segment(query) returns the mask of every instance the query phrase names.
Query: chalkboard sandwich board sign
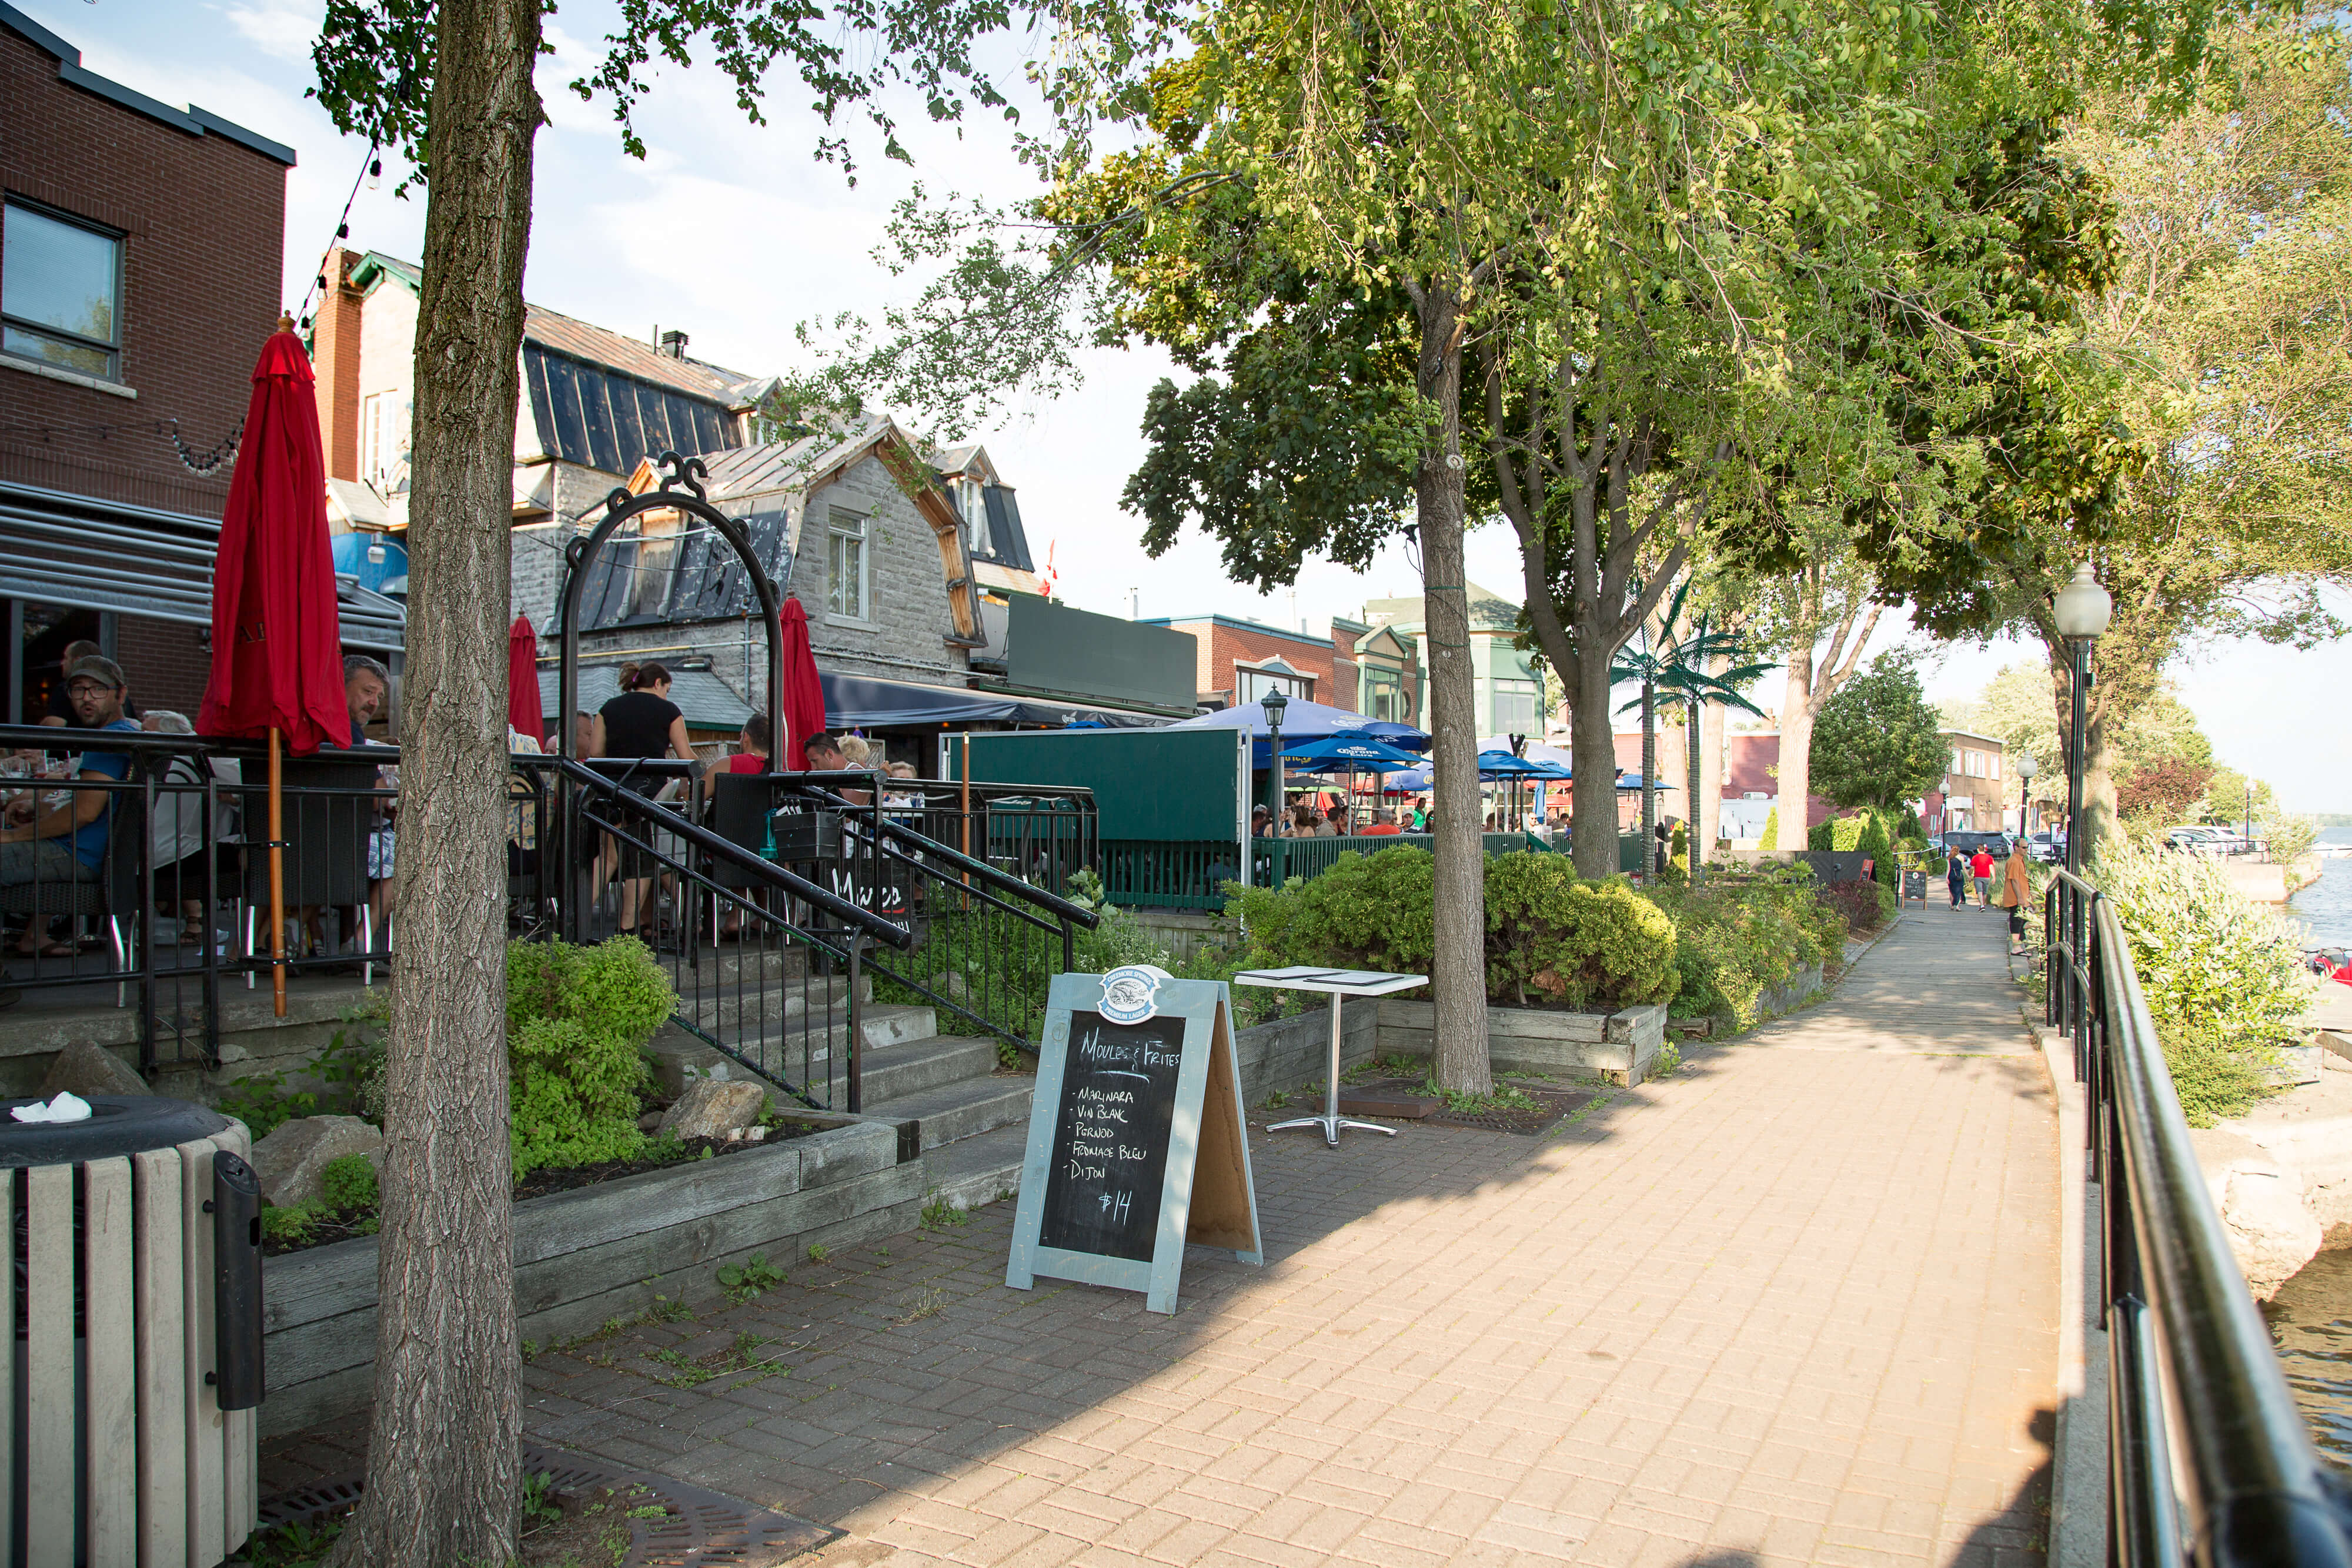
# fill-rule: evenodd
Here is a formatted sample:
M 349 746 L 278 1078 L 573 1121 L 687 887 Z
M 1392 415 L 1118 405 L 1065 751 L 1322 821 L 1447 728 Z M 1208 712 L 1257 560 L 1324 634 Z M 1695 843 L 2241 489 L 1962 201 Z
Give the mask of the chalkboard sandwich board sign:
M 1927 900 L 1927 877 L 1924 868 L 1917 869 L 1906 867 L 1901 871 L 1900 904 L 1917 902 L 1924 909 Z
M 1101 976 L 1065 974 L 1052 980 L 1007 1277 L 1008 1286 L 1027 1290 L 1041 1276 L 1144 1291 L 1149 1311 L 1173 1312 L 1187 1241 L 1231 1249 L 1243 1263 L 1263 1263 L 1227 989 L 1223 982 L 1176 980 L 1148 966 L 1129 966 Z

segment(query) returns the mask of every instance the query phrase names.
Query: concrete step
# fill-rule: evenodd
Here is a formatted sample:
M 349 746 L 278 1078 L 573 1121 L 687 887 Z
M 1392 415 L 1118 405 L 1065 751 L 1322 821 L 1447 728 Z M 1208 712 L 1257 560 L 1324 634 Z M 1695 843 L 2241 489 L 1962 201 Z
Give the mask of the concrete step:
M 1028 1126 L 1025 1115 L 1022 1120 L 925 1152 L 927 1188 L 934 1189 L 952 1206 L 968 1210 L 1018 1194 L 1024 1161 Z
M 863 1097 L 870 1104 L 951 1083 L 986 1078 L 994 1071 L 997 1059 L 993 1040 L 975 1037 L 938 1037 L 869 1050 L 862 1064 Z
M 987 1041 L 950 1041 L 945 1067 L 927 1068 L 924 1051 L 935 1039 L 936 1021 L 931 1009 L 869 1003 L 861 1016 L 862 1046 L 866 1054 L 866 1103 L 908 1089 L 931 1087 L 993 1071 L 993 1045 Z M 833 1056 L 847 1042 L 847 1009 L 839 1008 L 820 1013 L 793 1008 L 778 1012 L 772 997 L 764 1011 L 759 1006 L 707 1008 L 692 1017 L 698 1025 L 744 1055 L 760 1060 L 763 1045 L 771 1063 L 789 1081 L 801 1083 L 825 1080 Z M 724 1063 L 723 1076 L 742 1076 L 749 1071 L 674 1021 L 665 1025 L 647 1047 L 657 1080 L 666 1094 L 677 1095 L 691 1074 L 711 1075 Z M 887 1052 L 885 1064 L 910 1074 L 902 1085 L 887 1083 L 880 1092 L 872 1084 L 876 1055 Z M 975 1072 L 971 1047 L 976 1044 L 988 1053 Z
M 954 1082 L 881 1101 L 866 1099 L 866 1114 L 895 1122 L 915 1121 L 919 1126 L 920 1147 L 926 1152 L 1013 1124 L 1026 1123 L 1034 1079 L 1025 1075 L 1004 1075 Z

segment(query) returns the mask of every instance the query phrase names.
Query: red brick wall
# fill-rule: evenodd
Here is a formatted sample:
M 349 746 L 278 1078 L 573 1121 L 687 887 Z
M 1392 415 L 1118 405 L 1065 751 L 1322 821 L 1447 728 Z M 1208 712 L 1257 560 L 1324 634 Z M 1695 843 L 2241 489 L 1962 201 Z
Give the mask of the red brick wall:
M 1737 734 L 1727 736 L 1727 756 L 1722 791 L 1725 800 L 1738 800 L 1753 790 L 1773 798 L 1780 794 L 1779 782 L 1770 770 L 1778 766 L 1780 738 L 1778 734 Z M 1829 802 L 1816 795 L 1809 796 L 1807 827 L 1829 820 L 1835 812 Z
M 314 313 L 313 361 L 318 377 L 316 390 L 328 476 L 353 481 L 359 478 L 360 359 L 363 295 L 347 286 L 351 268 L 362 259 L 359 254 L 337 247 L 327 273 L 329 287 Z
M 59 80 L 57 59 L 12 31 L 0 27 L 0 183 L 10 192 L 125 232 L 121 374 L 135 401 L 0 365 L 0 478 L 203 516 L 220 516 L 230 469 L 198 477 L 181 465 L 167 434 L 174 418 L 188 446 L 203 452 L 228 434 L 246 411 L 252 367 L 279 313 L 286 169 L 267 156 L 218 134 L 194 136 Z
M 1315 677 L 1314 701 L 1329 703 L 1335 684 L 1333 653 L 1328 643 L 1318 643 L 1211 622 L 1175 622 L 1175 629 L 1193 632 L 1198 648 L 1199 692 L 1234 692 L 1236 662 L 1257 667 L 1278 658 L 1301 674 Z M 1339 706 L 1348 706 L 1356 695 L 1351 690 L 1343 696 Z
M 209 668 L 209 654 L 202 644 L 200 627 L 184 623 L 123 616 L 117 622 L 116 655 L 129 684 L 131 700 L 143 712 L 159 709 L 181 712 L 194 723 L 201 704 Z

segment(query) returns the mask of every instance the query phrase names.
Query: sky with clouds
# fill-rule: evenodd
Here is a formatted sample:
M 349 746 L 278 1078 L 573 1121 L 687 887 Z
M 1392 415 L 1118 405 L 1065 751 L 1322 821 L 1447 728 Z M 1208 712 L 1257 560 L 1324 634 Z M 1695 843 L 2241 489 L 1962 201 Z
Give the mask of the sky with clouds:
M 637 117 L 648 155 L 626 158 L 606 106 L 582 103 L 563 87 L 597 56 L 612 0 L 565 0 L 547 35 L 556 51 L 539 73 L 550 122 L 538 141 L 534 225 L 526 289 L 533 302 L 625 332 L 685 329 L 695 356 L 755 374 L 800 362 L 794 326 L 849 309 L 871 317 L 909 289 L 868 259 L 893 204 L 919 178 L 933 196 L 951 192 L 1004 201 L 1027 193 L 1034 180 L 1012 156 L 1009 129 L 992 113 L 977 113 L 960 130 L 930 124 L 913 101 L 893 102 L 914 168 L 883 162 L 873 136 L 850 128 L 862 166 L 856 186 L 811 154 L 821 128 L 789 78 L 775 80 L 765 128 L 748 124 L 719 72 L 664 68 Z M 1138 426 L 1149 388 L 1173 369 L 1157 350 L 1088 351 L 1084 389 L 1061 400 L 1027 402 L 982 438 L 1021 501 L 1040 562 L 1050 546 L 1062 597 L 1087 609 L 1149 616 L 1216 612 L 1292 625 L 1355 613 L 1364 600 L 1411 591 L 1419 575 L 1395 547 L 1362 574 L 1310 563 L 1292 591 L 1263 597 L 1226 581 L 1213 543 L 1196 536 L 1150 560 L 1118 497 L 1144 450 Z M 299 301 L 365 162 L 366 147 L 341 136 L 305 91 L 321 5 L 316 0 L 11 0 L 82 51 L 85 66 L 170 103 L 194 103 L 299 149 L 288 192 L 286 301 Z M 2178 674 L 2183 694 L 2227 762 L 2274 781 L 2289 806 L 2352 811 L 2352 736 L 2335 695 L 2352 688 L 2352 646 L 2306 653 L 2220 643 L 2195 650 Z M 400 168 L 388 161 L 380 189 L 357 191 L 349 245 L 413 258 L 421 254 L 423 200 L 394 198 Z M 2005 664 L 2038 654 L 2005 643 L 1933 650 L 1927 679 L 1935 698 L 1966 698 Z M 1517 552 L 1505 528 L 1474 529 L 1467 551 L 1472 580 L 1517 600 Z M 1002 91 L 1028 104 L 1020 39 L 1006 39 L 984 56 Z M 1899 642 L 1905 629 L 1882 625 L 1878 643 Z

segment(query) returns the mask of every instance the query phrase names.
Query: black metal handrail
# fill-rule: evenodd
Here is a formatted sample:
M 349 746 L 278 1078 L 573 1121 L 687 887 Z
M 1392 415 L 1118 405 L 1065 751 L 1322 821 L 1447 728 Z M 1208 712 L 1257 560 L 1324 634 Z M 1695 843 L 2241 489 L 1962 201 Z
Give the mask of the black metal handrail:
M 878 816 L 878 832 L 908 851 L 979 882 L 1007 897 L 1030 905 L 1092 931 L 1101 924 L 1099 913 L 1025 881 L 992 864 L 919 832 L 890 818 L 885 806 Z M 811 774 L 776 775 L 803 795 L 837 810 L 857 809 L 835 790 L 840 788 L 866 790 L 887 788 L 894 782 L 879 774 Z
M 874 939 L 902 950 L 913 945 L 914 936 L 908 929 L 753 852 L 654 800 L 634 796 L 628 803 L 629 811 L 663 831 L 794 897 L 801 899 Z M 547 768 L 593 789 L 613 793 L 619 788 L 612 779 L 580 762 L 563 757 L 518 758 L 517 765 Z
M 2204 1180 L 2115 906 L 2085 878 L 2058 871 L 2046 902 L 2047 1022 L 2069 1028 L 2086 1098 L 2091 1176 L 2099 1184 L 2103 1222 L 2102 1310 L 2109 1354 L 2109 1561 L 2131 1568 L 2172 1568 L 2180 1563 L 2341 1568 L 2352 1565 L 2352 1510 L 2314 1447 Z

